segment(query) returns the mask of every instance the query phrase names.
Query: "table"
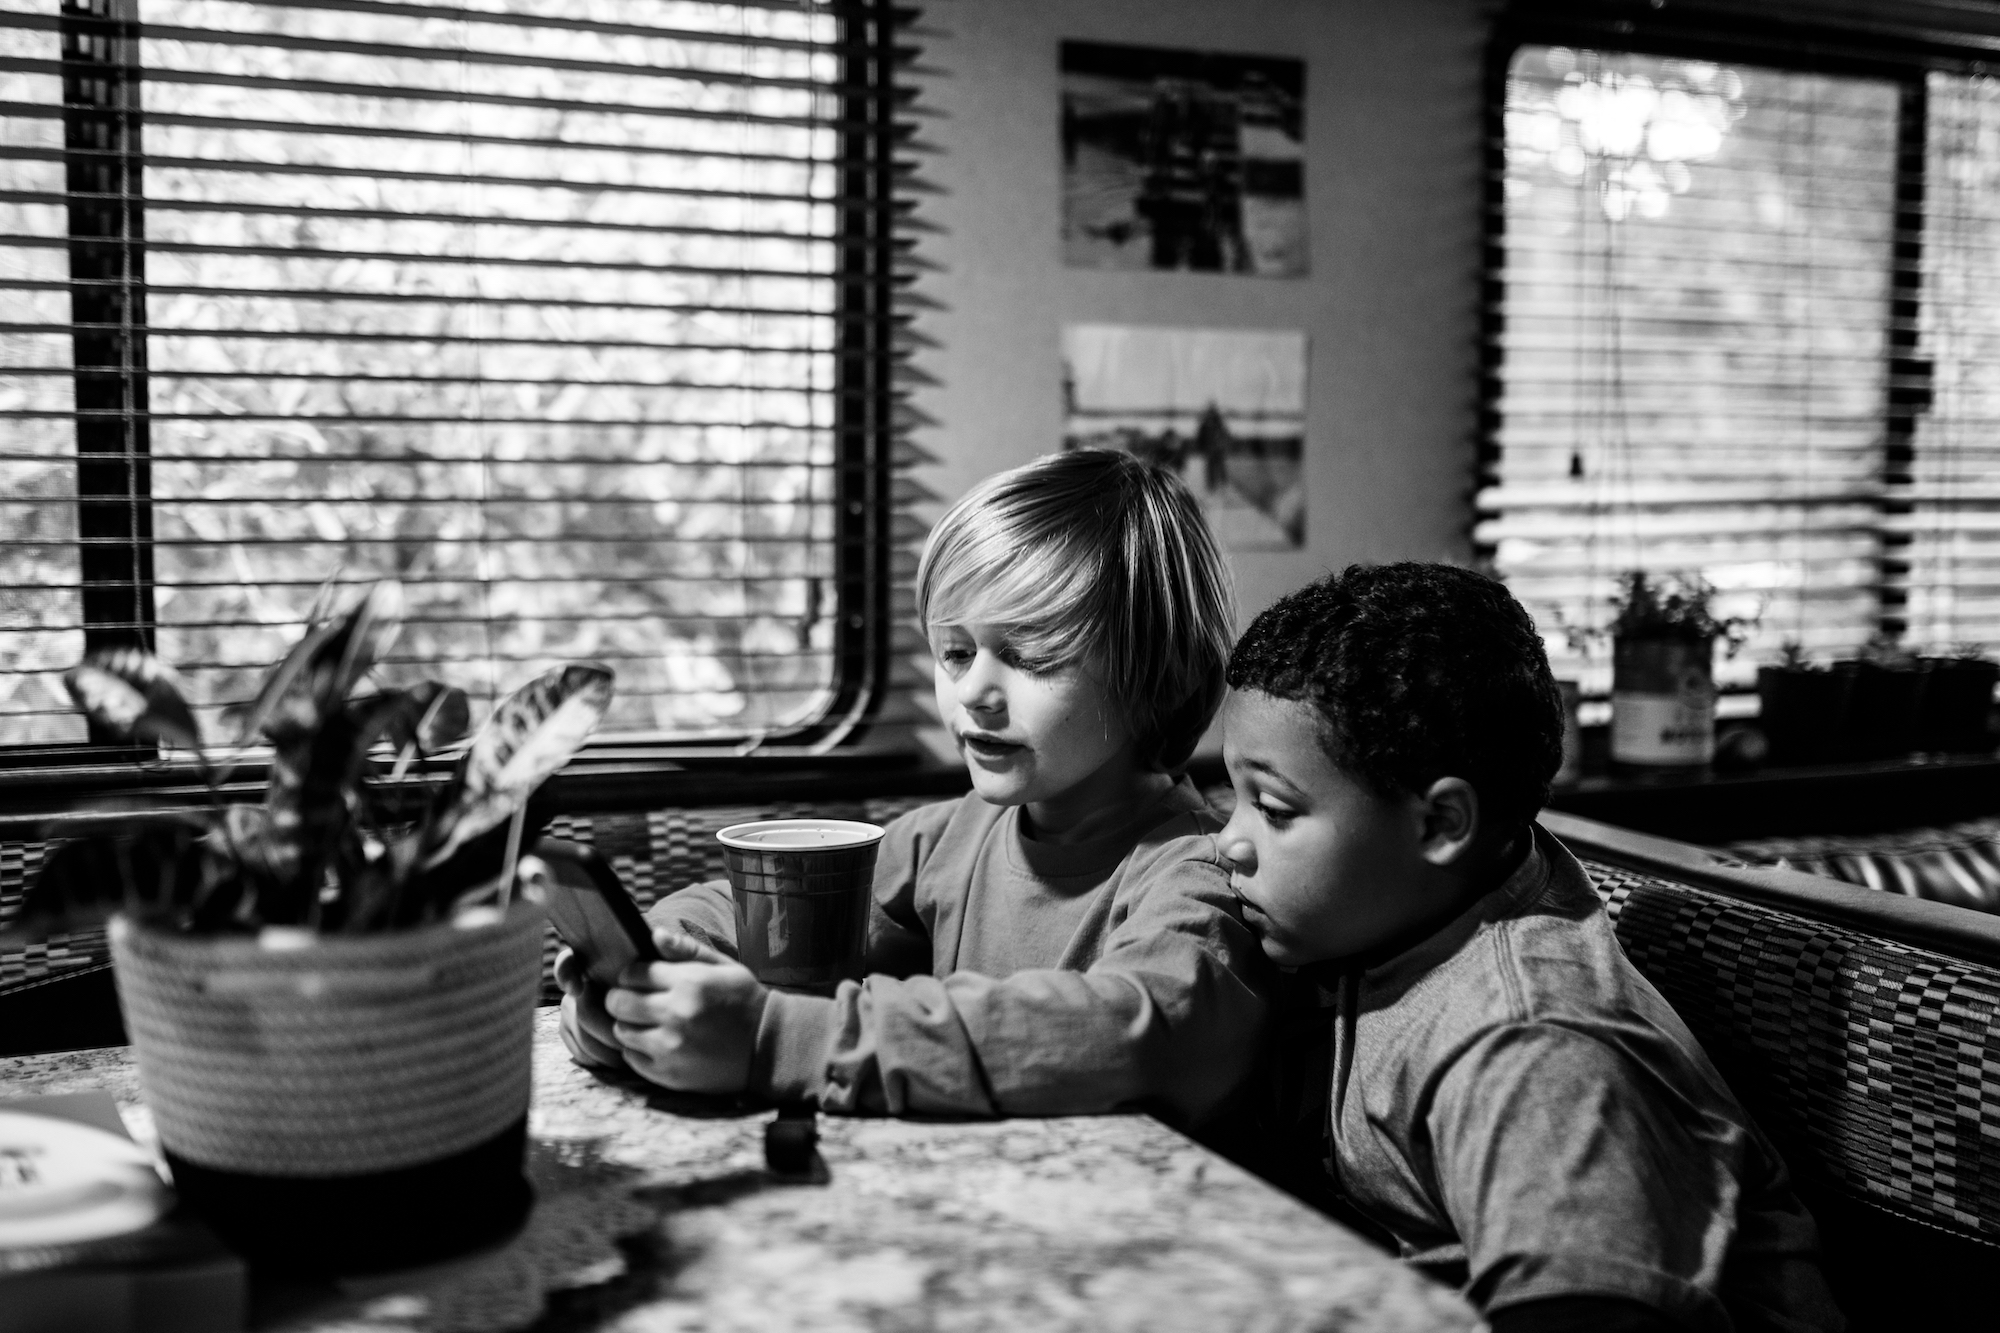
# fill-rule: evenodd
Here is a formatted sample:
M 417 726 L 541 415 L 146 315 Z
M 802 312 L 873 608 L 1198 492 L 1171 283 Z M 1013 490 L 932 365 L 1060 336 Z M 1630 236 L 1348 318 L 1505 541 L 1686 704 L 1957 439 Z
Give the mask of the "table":
M 821 1116 L 825 1184 L 783 1184 L 764 1171 L 761 1130 L 769 1115 L 723 1114 L 637 1083 L 611 1083 L 571 1063 L 556 1034 L 554 1010 L 537 1013 L 530 1170 L 539 1204 L 524 1236 L 500 1250 L 432 1270 L 317 1288 L 258 1289 L 253 1326 L 296 1333 L 510 1328 L 603 1329 L 717 1333 L 856 1330 L 1366 1330 L 1396 1333 L 1480 1326 L 1466 1303 L 1318 1214 L 1148 1117 L 1132 1115 L 958 1123 Z M 114 1048 L 0 1060 L 0 1097 L 108 1089 L 141 1142 L 153 1137 L 127 1051 Z

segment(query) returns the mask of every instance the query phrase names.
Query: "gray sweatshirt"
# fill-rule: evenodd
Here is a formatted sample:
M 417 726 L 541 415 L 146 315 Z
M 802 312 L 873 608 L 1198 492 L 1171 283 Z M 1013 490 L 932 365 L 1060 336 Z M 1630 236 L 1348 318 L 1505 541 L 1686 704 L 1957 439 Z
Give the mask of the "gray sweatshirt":
M 1483 1311 L 1556 1296 L 1628 1298 L 1701 1330 L 1831 1330 L 1842 1325 L 1818 1268 L 1814 1223 L 1793 1192 L 1785 1166 L 1674 1010 L 1626 958 L 1584 869 L 1562 844 L 1537 826 L 1534 847 L 1516 872 L 1443 928 L 1391 958 L 1364 967 L 1324 965 L 1314 970 L 1332 989 L 1331 1049 L 1319 1092 L 1327 1166 L 1346 1199 L 1396 1238 L 1405 1258 L 1467 1293 Z
M 865 980 L 843 983 L 832 998 L 773 992 L 757 1037 L 750 1090 L 844 1112 L 1058 1115 L 1143 1107 L 1190 1124 L 1211 1113 L 1249 1071 L 1266 1011 L 1272 970 L 1240 918 L 1214 835 L 1221 825 L 1185 779 L 1125 830 L 1086 844 L 1053 846 L 1024 836 L 1018 808 L 995 807 L 972 795 L 914 810 L 890 824 L 878 855 Z M 654 924 L 690 930 L 733 952 L 734 918 L 728 883 L 714 880 L 673 893 L 648 913 Z

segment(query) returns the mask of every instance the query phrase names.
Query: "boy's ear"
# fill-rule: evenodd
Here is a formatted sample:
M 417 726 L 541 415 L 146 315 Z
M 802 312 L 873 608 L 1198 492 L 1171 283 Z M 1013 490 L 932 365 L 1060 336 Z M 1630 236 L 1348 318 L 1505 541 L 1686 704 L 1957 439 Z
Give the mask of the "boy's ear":
M 1436 779 L 1422 795 L 1423 821 L 1419 850 L 1426 861 L 1443 869 L 1459 864 L 1470 851 L 1480 831 L 1480 814 L 1477 793 L 1470 783 L 1461 778 L 1448 776 Z

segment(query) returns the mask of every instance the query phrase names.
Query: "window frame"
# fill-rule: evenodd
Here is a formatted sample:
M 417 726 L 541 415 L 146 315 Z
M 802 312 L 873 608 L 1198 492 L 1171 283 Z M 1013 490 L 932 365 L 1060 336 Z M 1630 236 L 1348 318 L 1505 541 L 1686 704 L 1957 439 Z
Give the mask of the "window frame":
M 1787 4 L 1754 9 L 1729 2 L 1611 5 L 1582 0 L 1515 0 L 1494 22 L 1487 48 L 1484 97 L 1481 295 L 1478 334 L 1478 415 L 1475 430 L 1474 495 L 1494 481 L 1502 452 L 1499 441 L 1504 380 L 1505 114 L 1509 71 L 1521 46 L 1574 46 L 1673 58 L 1751 62 L 1794 72 L 1871 78 L 1894 83 L 1899 89 L 1892 298 L 1884 307 L 1887 355 L 1881 518 L 1913 512 L 1917 422 L 1932 404 L 1932 362 L 1919 354 L 1926 159 L 1926 76 L 1934 71 L 1975 76 L 2000 75 L 2000 15 L 1989 34 L 1827 13 L 1823 8 Z M 1878 531 L 1875 630 L 1898 638 L 1906 631 L 1911 534 L 1884 524 Z M 1495 549 L 1474 540 L 1474 557 L 1490 562 Z
M 828 702 L 816 718 L 778 733 L 723 734 L 671 741 L 592 740 L 570 767 L 574 773 L 625 784 L 671 769 L 898 761 L 910 757 L 906 746 L 870 744 L 867 733 L 893 691 L 899 410 L 901 258 L 912 242 L 897 230 L 903 211 L 896 150 L 909 131 L 899 114 L 909 92 L 896 79 L 915 52 L 898 40 L 918 11 L 895 0 L 821 0 L 840 21 L 836 169 L 835 293 L 832 625 L 834 642 Z M 78 524 L 84 649 L 154 645 L 154 629 L 144 267 L 142 160 L 124 131 L 144 121 L 137 100 L 145 72 L 136 67 L 143 0 L 60 0 L 66 188 L 111 196 L 117 202 L 71 201 L 67 244 L 72 272 L 121 278 L 117 286 L 86 288 L 96 321 L 71 320 L 77 395 Z M 33 791 L 40 801 L 131 789 L 198 793 L 194 762 L 96 735 L 71 745 L 0 746 L 0 791 Z M 251 761 L 232 788 L 261 789 L 264 765 Z M 411 774 L 416 782 L 433 778 L 448 765 L 435 761 Z M 95 135 L 93 153 L 73 151 L 82 136 Z M 86 407 L 113 407 L 104 419 L 88 420 Z

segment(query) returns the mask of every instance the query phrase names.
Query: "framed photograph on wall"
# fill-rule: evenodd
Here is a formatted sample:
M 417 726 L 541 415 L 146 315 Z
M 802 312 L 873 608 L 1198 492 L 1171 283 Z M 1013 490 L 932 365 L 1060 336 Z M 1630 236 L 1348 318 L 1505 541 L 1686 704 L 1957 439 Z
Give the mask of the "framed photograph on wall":
M 1300 60 L 1066 41 L 1061 46 L 1061 146 L 1063 166 L 1063 250 L 1070 266 L 1122 270 L 1184 270 L 1276 276 L 1301 276 L 1309 270 L 1303 172 L 1304 65 Z
M 1303 475 L 1307 336 L 1303 331 L 1206 329 L 1090 324 L 1064 329 L 1065 448 L 1110 447 L 1125 449 L 1176 471 L 1192 489 L 1221 545 L 1227 550 L 1295 550 L 1305 545 L 1306 510 Z

